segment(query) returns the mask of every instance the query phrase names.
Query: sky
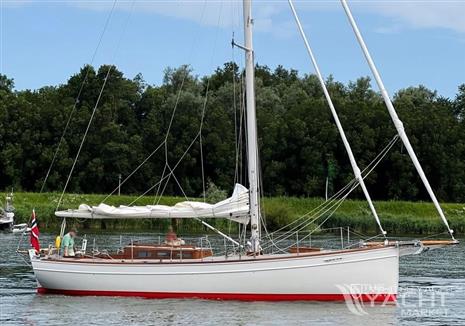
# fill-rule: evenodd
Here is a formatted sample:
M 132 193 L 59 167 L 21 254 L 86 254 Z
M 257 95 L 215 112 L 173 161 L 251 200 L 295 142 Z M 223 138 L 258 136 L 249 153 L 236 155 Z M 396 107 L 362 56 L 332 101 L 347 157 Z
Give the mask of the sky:
M 71 0 L 0 0 L 0 24 L 1 28 L 0 51 L 0 72 L 14 79 L 16 90 L 35 89 L 49 85 L 63 84 L 85 64 L 115 64 L 129 79 L 141 72 L 147 84 L 161 84 L 165 67 L 177 67 L 183 64 L 190 64 L 198 76 L 210 73 L 227 61 L 235 60 L 239 65 L 243 65 L 243 52 L 239 49 L 231 50 L 231 40 L 233 32 L 237 43 L 243 42 L 241 1 L 197 0 Z M 465 0 L 410 1 L 404 0 L 348 0 L 353 12 L 388 90 L 392 94 L 403 88 L 422 84 L 444 96 L 454 98 L 459 85 L 465 83 Z M 346 83 L 359 77 L 371 75 L 343 10 L 338 0 L 293 0 L 324 77 L 331 75 L 337 80 Z M 277 65 L 297 69 L 301 75 L 314 72 L 286 0 L 257 0 L 253 2 L 255 59 L 258 63 L 274 69 Z

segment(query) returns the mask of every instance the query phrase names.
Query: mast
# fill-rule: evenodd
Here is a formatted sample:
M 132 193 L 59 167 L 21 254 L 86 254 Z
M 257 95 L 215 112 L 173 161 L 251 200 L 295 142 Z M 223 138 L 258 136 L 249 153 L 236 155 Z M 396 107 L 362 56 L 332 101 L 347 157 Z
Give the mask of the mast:
M 348 155 L 350 163 L 354 173 L 355 177 L 359 183 L 366 198 L 370 209 L 383 235 L 386 236 L 386 232 L 382 226 L 380 220 L 369 193 L 358 165 L 356 161 L 350 145 L 347 138 L 328 90 L 314 55 L 302 26 L 299 18 L 292 2 L 292 0 L 288 0 L 292 12 L 301 35 L 310 58 L 323 91 L 325 97 L 338 130 L 340 134 L 342 141 Z
M 386 89 L 379 73 L 357 25 L 346 0 L 340 0 L 354 32 L 358 42 L 363 52 L 369 66 L 374 76 L 391 118 L 398 133 L 415 167 L 425 187 L 431 198 L 438 213 L 446 227 L 450 235 L 455 241 L 452 228 L 451 229 L 440 205 L 434 193 L 419 161 L 406 133 L 402 122 L 399 118 Z
M 247 150 L 248 166 L 249 188 L 249 194 L 250 202 L 249 202 L 251 222 L 251 237 L 252 251 L 259 252 L 260 230 L 260 218 L 259 195 L 259 188 L 258 149 L 256 115 L 255 100 L 254 67 L 253 37 L 252 32 L 253 21 L 251 13 L 251 0 L 243 0 L 244 32 L 245 45 L 244 43 L 245 56 L 246 98 L 247 136 Z

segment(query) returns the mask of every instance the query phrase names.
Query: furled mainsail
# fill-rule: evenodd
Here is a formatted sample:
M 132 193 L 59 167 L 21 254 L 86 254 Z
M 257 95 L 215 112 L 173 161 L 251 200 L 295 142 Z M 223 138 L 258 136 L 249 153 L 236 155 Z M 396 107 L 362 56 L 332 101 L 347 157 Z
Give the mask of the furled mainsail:
M 85 204 L 81 204 L 78 209 L 71 209 L 54 212 L 57 217 L 74 218 L 97 219 L 122 219 L 155 218 L 223 218 L 244 224 L 249 223 L 249 199 L 248 188 L 236 183 L 232 196 L 215 204 L 210 204 L 202 202 L 189 201 L 179 202 L 173 206 L 159 205 L 133 206 L 121 206 L 117 207 L 108 205 L 102 203 L 97 206 L 90 206 Z

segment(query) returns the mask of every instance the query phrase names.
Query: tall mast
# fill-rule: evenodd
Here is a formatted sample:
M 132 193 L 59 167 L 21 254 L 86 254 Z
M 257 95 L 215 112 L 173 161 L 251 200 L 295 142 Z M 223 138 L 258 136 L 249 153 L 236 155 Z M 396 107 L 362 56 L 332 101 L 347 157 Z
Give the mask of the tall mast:
M 252 251 L 259 252 L 260 228 L 259 188 L 258 149 L 255 98 L 253 38 L 252 31 L 253 21 L 251 13 L 251 0 L 243 0 L 244 30 L 244 36 L 245 42 L 244 46 L 246 67 L 245 66 L 246 86 L 246 106 L 247 128 L 247 147 L 248 167 L 249 187 L 251 226 L 251 235 Z
M 386 232 L 383 228 L 366 186 L 359 167 L 356 161 L 350 145 L 348 141 L 334 105 L 314 55 L 302 26 L 299 18 L 292 2 L 292 0 L 288 0 L 291 10 L 293 14 L 299 30 L 312 63 L 326 99 L 345 148 L 356 179 L 359 183 L 366 198 L 370 209 L 383 235 L 386 236 Z
M 425 187 L 431 198 L 438 213 L 452 238 L 454 240 L 453 231 L 450 227 L 441 207 L 434 193 L 419 161 L 406 133 L 402 122 L 399 118 L 386 89 L 379 73 L 357 25 L 346 0 L 340 0 L 354 32 L 358 42 L 363 52 L 369 66 L 374 76 L 391 118 L 398 133 L 415 167 Z

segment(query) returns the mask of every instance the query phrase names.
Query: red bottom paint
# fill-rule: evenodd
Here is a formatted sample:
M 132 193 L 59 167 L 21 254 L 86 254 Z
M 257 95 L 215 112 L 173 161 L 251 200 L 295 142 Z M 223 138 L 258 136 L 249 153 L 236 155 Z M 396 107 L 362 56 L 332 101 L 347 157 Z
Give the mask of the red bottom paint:
M 341 301 L 352 300 L 362 302 L 379 302 L 384 303 L 396 301 L 396 294 L 359 294 L 355 295 L 341 294 L 272 294 L 238 293 L 198 293 L 158 292 L 143 292 L 121 291 L 105 291 L 83 290 L 72 290 L 50 289 L 40 287 L 36 290 L 40 294 L 58 294 L 76 296 L 110 296 L 133 297 L 138 297 L 159 299 L 174 298 L 192 298 L 216 300 L 231 300 L 254 301 Z

